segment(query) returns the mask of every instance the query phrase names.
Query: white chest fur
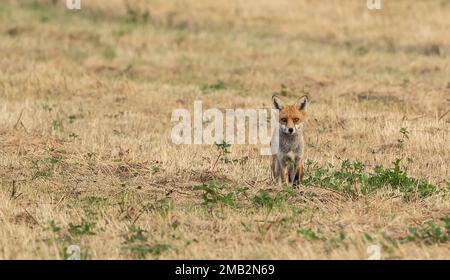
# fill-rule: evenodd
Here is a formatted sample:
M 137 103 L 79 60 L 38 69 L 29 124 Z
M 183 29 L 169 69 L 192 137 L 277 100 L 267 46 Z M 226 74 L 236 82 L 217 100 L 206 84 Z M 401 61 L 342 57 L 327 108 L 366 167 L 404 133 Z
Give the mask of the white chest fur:
M 293 161 L 295 160 L 297 156 L 293 151 L 289 151 L 286 155 L 289 159 Z

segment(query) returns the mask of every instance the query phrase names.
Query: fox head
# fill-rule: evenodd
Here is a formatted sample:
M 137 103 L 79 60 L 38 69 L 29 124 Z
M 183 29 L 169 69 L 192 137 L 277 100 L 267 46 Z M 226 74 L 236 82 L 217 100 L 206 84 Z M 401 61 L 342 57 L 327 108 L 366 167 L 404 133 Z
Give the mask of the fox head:
M 305 112 L 307 104 L 307 96 L 304 96 L 298 99 L 296 103 L 292 105 L 285 105 L 283 101 L 276 95 L 272 95 L 273 108 L 279 110 L 279 118 L 280 130 L 284 133 L 290 135 L 295 135 L 298 131 L 302 129 L 302 126 L 305 119 Z

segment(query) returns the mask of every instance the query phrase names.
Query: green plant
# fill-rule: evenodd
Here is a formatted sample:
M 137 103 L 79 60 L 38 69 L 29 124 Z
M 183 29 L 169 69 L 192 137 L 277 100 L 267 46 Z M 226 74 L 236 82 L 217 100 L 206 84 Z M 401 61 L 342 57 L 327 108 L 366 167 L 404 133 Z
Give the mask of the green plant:
M 38 19 L 40 22 L 45 23 L 49 22 L 50 20 L 56 16 L 55 10 L 50 8 L 49 5 L 47 5 L 36 0 L 34 0 L 29 4 L 27 6 L 33 13 Z
M 232 144 L 228 144 L 226 141 L 222 140 L 224 141 L 215 143 L 215 145 L 218 151 L 218 154 L 216 158 L 211 167 L 211 170 L 214 170 L 219 160 L 221 160 L 226 163 L 227 163 L 231 162 L 228 157 L 227 155 L 231 153 L 230 149 L 231 145 Z
M 377 166 L 371 171 L 367 171 L 365 165 L 360 162 L 351 162 L 348 160 L 343 160 L 338 168 L 330 164 L 326 167 L 322 167 L 311 161 L 307 161 L 305 165 L 306 169 L 305 176 L 301 184 L 308 186 L 317 186 L 330 189 L 349 194 L 354 197 L 358 196 L 357 192 L 358 188 L 362 194 L 368 194 L 381 189 L 388 187 L 392 189 L 397 190 L 404 194 L 417 194 L 421 197 L 426 197 L 436 192 L 436 186 L 424 179 L 417 179 L 408 175 L 408 169 L 404 166 L 400 165 L 401 159 L 396 159 L 393 163 L 392 167 L 386 168 L 382 166 Z
M 150 209 L 157 212 L 158 213 L 163 217 L 167 217 L 172 210 L 174 209 L 174 205 L 172 201 L 170 199 L 166 198 L 164 198 L 157 200 L 155 203 L 151 204 Z
M 360 162 L 351 162 L 348 160 L 343 160 L 339 168 L 335 168 L 331 163 L 326 167 L 319 166 L 318 164 L 308 160 L 305 164 L 306 170 L 302 183 L 304 186 L 317 186 L 325 188 L 329 188 L 334 190 L 356 196 L 356 183 L 363 181 L 365 166 Z
M 150 18 L 150 13 L 148 10 L 140 11 L 139 10 L 134 8 L 130 5 L 129 5 L 127 1 L 126 6 L 126 10 L 127 14 L 126 19 L 126 23 L 133 24 L 147 24 Z
M 402 128 L 400 129 L 401 137 L 402 138 L 397 139 L 397 145 L 399 148 L 403 148 L 404 146 L 405 141 L 409 139 L 409 132 L 406 128 Z
M 301 228 L 297 230 L 297 234 L 301 236 L 305 239 L 309 241 L 322 241 L 324 245 L 324 249 L 328 252 L 334 249 L 338 248 L 343 245 L 345 246 L 349 245 L 345 242 L 346 237 L 343 231 L 342 230 L 336 235 L 330 235 L 328 236 L 324 234 L 319 230 L 314 230 L 310 228 Z
M 450 217 L 445 217 L 440 219 L 442 225 L 437 224 L 429 222 L 425 228 L 420 229 L 413 227 L 409 229 L 409 235 L 402 241 L 418 242 L 422 242 L 428 245 L 450 242 Z
M 79 224 L 77 224 L 69 223 L 68 228 L 68 232 L 72 237 L 76 237 L 86 235 L 95 235 L 95 231 L 94 230 L 96 226 L 96 222 L 89 222 L 85 220 L 81 220 L 83 221 Z
M 113 134 L 117 136 L 123 137 L 127 136 L 125 135 L 127 134 L 122 131 L 117 129 L 113 129 Z
M 338 248 L 343 245 L 346 246 L 348 245 L 345 242 L 346 237 L 344 232 L 342 230 L 337 234 L 339 235 L 330 238 L 326 241 L 326 245 L 328 250 Z
M 116 57 L 116 53 L 115 49 L 111 46 L 106 46 L 103 51 L 103 57 L 108 60 L 112 60 Z
M 323 236 L 322 236 L 320 232 L 315 232 L 314 230 L 307 228 L 305 229 L 299 229 L 298 228 L 297 233 L 302 236 L 307 240 L 311 241 L 318 240 L 324 241 L 327 239 Z
M 393 162 L 393 166 L 389 168 L 385 168 L 381 166 L 376 166 L 373 172 L 363 178 L 362 185 L 362 192 L 365 194 L 370 193 L 383 187 L 386 186 L 396 189 L 405 194 L 416 193 L 421 197 L 426 197 L 436 192 L 437 187 L 424 179 L 417 179 L 409 176 L 407 172 L 407 168 L 400 166 L 401 159 L 397 159 Z
M 268 192 L 264 191 L 259 191 L 258 194 L 253 197 L 252 201 L 255 206 L 265 207 L 271 209 L 272 209 L 275 203 L 274 201 L 274 197 L 273 199 Z
M 87 249 L 82 250 L 74 244 L 80 244 L 81 240 L 80 238 L 84 235 L 91 235 L 95 234 L 93 231 L 95 224 L 93 223 L 89 223 L 84 220 L 78 225 L 72 224 L 71 222 L 68 226 L 67 233 L 55 220 L 50 220 L 48 229 L 54 234 L 53 238 L 48 239 L 44 240 L 50 244 L 53 244 L 60 248 L 60 254 L 64 260 L 73 259 L 73 258 L 83 260 L 89 259 L 90 257 Z
M 73 124 L 77 118 L 77 116 L 75 115 L 69 115 L 68 117 L 70 125 L 71 124 Z
M 356 48 L 355 52 L 354 52 L 356 56 L 363 56 L 369 53 L 369 49 L 368 48 L 364 46 L 359 46 L 361 47 Z
M 132 244 L 138 241 L 143 242 L 147 241 L 147 235 L 146 237 L 147 231 L 140 228 L 134 225 L 129 225 L 128 228 L 130 234 L 126 239 L 124 243 L 125 244 Z
M 148 239 L 148 232 L 140 228 L 133 225 L 129 225 L 128 228 L 130 235 L 125 239 L 124 244 L 126 248 L 130 250 L 132 254 L 138 258 L 143 259 L 147 257 L 150 254 L 157 257 L 172 247 L 168 244 L 158 243 L 149 244 Z
M 446 216 L 428 223 L 423 227 L 409 227 L 407 236 L 401 237 L 393 237 L 388 235 L 384 232 L 381 233 L 381 237 L 378 241 L 384 251 L 389 252 L 393 252 L 394 249 L 398 248 L 400 244 L 403 244 L 411 242 L 428 245 L 432 245 L 446 243 L 450 242 L 450 217 Z M 372 243 L 378 239 L 372 236 L 367 233 L 364 233 L 363 240 Z
M 59 233 L 61 229 L 61 227 L 53 220 L 51 221 L 50 222 L 50 229 L 51 229 L 53 233 Z
M 69 134 L 69 139 L 73 139 L 71 140 L 73 141 L 79 138 L 79 135 L 73 132 Z
M 49 148 L 48 151 L 49 155 L 47 158 L 43 159 L 32 159 L 31 162 L 31 168 L 33 172 L 32 179 L 35 179 L 41 177 L 51 177 L 53 176 L 56 169 L 60 167 L 63 162 L 64 158 L 61 152 L 56 152 L 53 148 Z
M 90 196 L 83 202 L 85 202 L 83 208 L 87 217 L 91 219 L 97 218 L 97 217 L 102 210 L 104 208 L 107 206 L 109 201 L 108 198 L 97 197 L 95 196 Z
M 275 206 L 287 201 L 288 199 L 292 198 L 295 194 L 294 190 L 291 187 L 287 187 L 282 190 L 278 192 L 273 196 L 272 196 L 266 191 L 262 190 L 257 193 L 252 199 L 253 206 L 254 205 L 260 207 L 265 207 L 271 209 Z
M 57 120 L 52 120 L 51 125 L 51 129 L 55 131 L 62 130 L 63 128 L 63 120 L 59 119 L 55 119 Z
M 203 85 L 201 89 L 202 91 L 215 90 L 222 90 L 226 89 L 226 85 L 225 85 L 224 81 L 220 80 L 219 79 L 216 83 Z
M 194 190 L 199 190 L 203 192 L 201 196 L 203 200 L 202 204 L 208 207 L 212 207 L 214 205 L 219 204 L 229 206 L 235 206 L 236 204 L 234 200 L 235 192 L 227 192 L 226 194 L 223 188 L 217 180 L 211 180 L 208 184 L 204 184 L 194 187 Z

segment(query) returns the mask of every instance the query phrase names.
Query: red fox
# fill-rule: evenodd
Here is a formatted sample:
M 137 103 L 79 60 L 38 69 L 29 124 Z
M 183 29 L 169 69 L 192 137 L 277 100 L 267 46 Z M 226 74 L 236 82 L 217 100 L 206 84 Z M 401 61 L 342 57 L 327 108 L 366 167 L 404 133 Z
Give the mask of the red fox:
M 279 127 L 278 131 L 274 131 L 271 144 L 273 157 L 272 160 L 272 172 L 275 182 L 279 182 L 281 176 L 281 183 L 293 186 L 299 185 L 303 176 L 303 167 L 302 160 L 304 153 L 303 123 L 305 120 L 305 111 L 308 100 L 306 95 L 302 97 L 293 105 L 285 105 L 279 97 L 273 94 L 272 98 L 273 108 L 279 111 Z

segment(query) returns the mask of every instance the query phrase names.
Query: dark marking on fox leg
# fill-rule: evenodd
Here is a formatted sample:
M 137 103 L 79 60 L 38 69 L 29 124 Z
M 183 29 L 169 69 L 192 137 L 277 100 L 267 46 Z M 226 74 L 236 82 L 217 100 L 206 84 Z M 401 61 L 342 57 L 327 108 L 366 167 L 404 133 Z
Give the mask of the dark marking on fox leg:
M 301 181 L 302 181 L 303 177 L 303 164 L 301 160 L 299 160 L 296 165 L 295 182 L 295 186 L 299 186 Z
M 297 168 L 296 164 L 292 164 L 289 169 L 289 182 L 292 187 L 294 187 L 298 184 L 296 182 L 297 180 Z

